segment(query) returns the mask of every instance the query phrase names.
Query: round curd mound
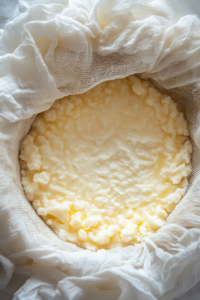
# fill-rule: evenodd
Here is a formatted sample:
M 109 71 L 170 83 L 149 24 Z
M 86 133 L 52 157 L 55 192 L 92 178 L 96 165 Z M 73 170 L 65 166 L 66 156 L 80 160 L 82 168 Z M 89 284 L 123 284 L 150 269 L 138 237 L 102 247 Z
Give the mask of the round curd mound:
M 102 83 L 82 95 L 70 96 L 57 100 L 49 110 L 38 115 L 33 123 L 30 131 L 23 140 L 20 150 L 20 158 L 22 183 L 26 196 L 36 211 L 61 239 L 75 244 L 80 247 L 94 251 L 102 248 L 107 249 L 121 246 L 134 245 L 153 233 L 165 224 L 167 218 L 185 193 L 188 183 L 188 177 L 191 172 L 191 156 L 192 150 L 186 121 L 182 112 L 178 111 L 176 103 L 167 95 L 162 94 L 148 83 L 132 75 L 124 79 L 118 79 Z

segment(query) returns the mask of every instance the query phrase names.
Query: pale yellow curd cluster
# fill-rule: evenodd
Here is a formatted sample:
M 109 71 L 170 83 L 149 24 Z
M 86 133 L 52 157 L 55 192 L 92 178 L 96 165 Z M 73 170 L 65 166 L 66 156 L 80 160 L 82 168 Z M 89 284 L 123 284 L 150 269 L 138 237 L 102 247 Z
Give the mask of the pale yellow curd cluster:
M 166 219 L 183 196 L 188 185 L 188 177 L 191 172 L 191 156 L 192 150 L 186 121 L 182 112 L 178 110 L 175 102 L 167 95 L 162 94 L 147 82 L 141 80 L 134 76 L 115 80 L 102 83 L 82 95 L 70 96 L 57 100 L 49 110 L 38 115 L 33 123 L 30 131 L 21 144 L 20 156 L 22 183 L 26 195 L 35 210 L 62 240 L 73 243 L 80 247 L 94 251 L 102 248 L 107 249 L 121 246 L 134 245 L 153 233 L 166 223 Z

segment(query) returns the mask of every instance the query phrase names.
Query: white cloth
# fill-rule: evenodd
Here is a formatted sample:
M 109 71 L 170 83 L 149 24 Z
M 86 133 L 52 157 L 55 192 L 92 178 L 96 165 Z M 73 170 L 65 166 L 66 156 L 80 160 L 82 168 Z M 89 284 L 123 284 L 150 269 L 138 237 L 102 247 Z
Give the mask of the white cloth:
M 4 28 L 5 24 L 12 20 L 20 14 L 18 0 L 10 0 L 4 1 L 6 0 L 0 0 L 0 31 L 1 33 L 1 29 Z
M 27 300 L 50 299 L 116 299 L 127 300 L 131 298 L 148 300 L 159 299 L 167 300 L 180 295 L 196 284 L 200 277 L 200 189 L 199 185 L 200 143 L 200 105 L 198 99 L 200 99 L 200 41 L 199 37 L 200 21 L 198 15 L 188 15 L 192 1 L 152 1 L 132 0 L 122 1 L 90 0 L 58 1 L 20 1 L 20 9 L 23 13 L 16 19 L 6 25 L 0 37 L 0 167 L 0 190 L 1 194 L 0 205 L 0 243 L 2 271 L 2 289 L 9 281 L 15 266 L 15 272 L 31 277 L 15 294 L 14 299 Z M 55 99 L 74 93 L 81 93 L 102 81 L 130 75 L 136 73 L 155 81 L 154 83 L 178 99 L 188 121 L 194 147 L 193 160 L 193 174 L 190 181 L 190 188 L 176 209 L 167 220 L 167 224 L 152 237 L 141 244 L 114 250 L 101 250 L 96 253 L 80 249 L 74 245 L 61 241 L 38 217 L 24 196 L 20 181 L 18 154 L 20 142 L 28 131 L 35 114 L 49 108 Z

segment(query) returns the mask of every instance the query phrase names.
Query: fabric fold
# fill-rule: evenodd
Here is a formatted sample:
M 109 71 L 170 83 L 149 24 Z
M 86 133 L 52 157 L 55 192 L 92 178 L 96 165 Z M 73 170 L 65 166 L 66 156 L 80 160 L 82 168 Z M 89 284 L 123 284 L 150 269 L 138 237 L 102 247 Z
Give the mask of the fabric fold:
M 197 283 L 200 277 L 200 249 L 199 186 L 200 154 L 199 132 L 200 124 L 199 118 L 200 106 L 200 67 L 199 63 L 200 51 L 200 20 L 197 14 L 186 14 L 190 9 L 187 1 L 145 1 L 139 0 L 121 1 L 88 0 L 83 2 L 79 0 L 66 1 L 36 0 L 32 1 L 20 1 L 20 10 L 24 12 L 17 18 L 7 24 L 0 36 L 0 101 L 1 105 L 0 118 L 0 190 L 1 194 L 0 205 L 0 250 L 5 254 L 0 256 L 2 273 L 1 288 L 5 287 L 11 278 L 13 270 L 32 277 L 15 294 L 14 299 L 69 299 L 98 299 L 118 299 L 129 300 L 131 294 L 134 299 L 155 300 L 153 299 L 168 300 L 177 297 Z M 20 143 L 29 130 L 36 114 L 48 109 L 56 99 L 72 94 L 80 94 L 106 80 L 125 77 L 133 73 L 147 79 L 163 92 L 172 96 L 184 113 L 187 120 L 193 146 L 193 172 L 190 178 L 188 191 L 162 228 L 149 239 L 144 240 L 143 244 L 109 250 L 101 250 L 95 253 L 81 249 L 72 244 L 60 240 L 40 218 L 35 212 L 26 198 L 22 189 L 18 156 Z

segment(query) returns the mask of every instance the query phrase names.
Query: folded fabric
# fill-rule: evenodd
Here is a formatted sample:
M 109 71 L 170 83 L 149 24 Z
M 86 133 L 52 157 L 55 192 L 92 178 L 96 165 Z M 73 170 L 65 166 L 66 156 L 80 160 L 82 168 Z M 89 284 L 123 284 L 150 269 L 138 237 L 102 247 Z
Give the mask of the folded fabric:
M 2 271 L 0 288 L 4 288 L 11 278 L 14 269 L 19 274 L 29 275 L 30 279 L 16 292 L 14 299 L 26 300 L 43 299 L 131 299 L 159 299 L 168 300 L 185 292 L 200 280 L 200 200 L 199 175 L 200 165 L 200 103 L 200 20 L 197 14 L 188 14 L 191 2 L 167 1 L 118 0 L 54 1 L 40 1 L 20 1 L 20 8 L 23 13 L 6 25 L 0 37 L 0 177 L 0 243 Z M 187 119 L 193 145 L 193 170 L 188 191 L 182 200 L 167 220 L 167 224 L 149 239 L 141 244 L 110 250 L 100 250 L 96 253 L 84 250 L 61 240 L 50 230 L 36 214 L 25 196 L 21 185 L 18 155 L 20 143 L 30 128 L 36 114 L 49 108 L 57 98 L 61 98 L 67 95 L 82 93 L 103 81 L 127 76 L 136 73 L 142 77 L 148 79 L 162 91 L 171 95 L 179 104 Z

